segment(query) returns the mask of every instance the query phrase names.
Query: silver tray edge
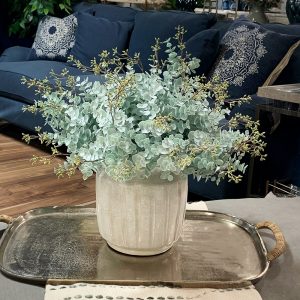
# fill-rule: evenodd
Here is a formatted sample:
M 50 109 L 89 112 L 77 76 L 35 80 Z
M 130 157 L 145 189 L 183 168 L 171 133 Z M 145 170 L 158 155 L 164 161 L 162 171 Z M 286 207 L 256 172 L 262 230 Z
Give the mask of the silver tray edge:
M 257 248 L 257 242 L 264 256 L 265 267 L 261 273 L 254 277 L 247 278 L 241 281 L 178 281 L 147 281 L 131 280 L 127 281 L 123 280 L 97 280 L 57 279 L 53 278 L 46 280 L 52 284 L 72 284 L 78 282 L 96 283 L 124 285 L 163 285 L 175 287 L 221 288 L 230 287 L 235 288 L 248 286 L 259 281 L 264 276 L 268 270 L 270 263 L 267 259 L 267 250 L 260 234 L 255 225 L 243 219 L 233 215 L 214 211 L 198 210 L 186 210 L 186 219 L 198 215 L 219 216 L 218 220 L 229 221 L 246 231 L 253 237 L 255 237 L 255 245 Z M 11 278 L 24 281 L 32 282 L 37 284 L 44 283 L 44 279 L 29 276 L 25 278 L 17 275 L 11 272 L 3 267 L 3 256 L 4 252 L 2 248 L 5 247 L 9 240 L 9 235 L 19 226 L 28 219 L 43 214 L 64 213 L 71 214 L 75 212 L 89 215 L 91 214 L 95 214 L 95 208 L 85 208 L 73 206 L 68 207 L 50 206 L 30 210 L 14 219 L 12 223 L 8 225 L 1 237 L 0 242 L 0 268 L 1 272 Z

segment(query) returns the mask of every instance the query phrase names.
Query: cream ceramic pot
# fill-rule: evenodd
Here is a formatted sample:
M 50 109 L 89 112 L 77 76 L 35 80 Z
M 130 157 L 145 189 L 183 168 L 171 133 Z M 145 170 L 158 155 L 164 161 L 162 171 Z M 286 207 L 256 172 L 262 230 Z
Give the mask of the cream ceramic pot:
M 150 178 L 141 180 L 134 180 L 122 183 L 113 180 L 105 174 L 99 172 L 96 177 L 96 206 L 98 227 L 101 235 L 113 249 L 126 254 L 144 256 L 162 253 L 170 249 L 180 236 L 184 220 L 188 189 L 187 178 L 176 178 L 172 181 L 168 181 L 160 179 L 159 175 L 152 175 Z

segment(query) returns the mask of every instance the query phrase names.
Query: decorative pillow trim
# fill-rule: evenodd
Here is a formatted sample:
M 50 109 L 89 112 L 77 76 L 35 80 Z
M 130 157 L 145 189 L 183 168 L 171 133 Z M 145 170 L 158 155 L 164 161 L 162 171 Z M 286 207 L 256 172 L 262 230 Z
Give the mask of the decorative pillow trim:
M 273 85 L 273 84 L 277 79 L 288 64 L 292 55 L 293 55 L 294 51 L 298 48 L 300 44 L 300 40 L 293 45 L 292 45 L 286 54 L 282 59 L 266 80 L 263 85 L 264 86 L 268 86 Z

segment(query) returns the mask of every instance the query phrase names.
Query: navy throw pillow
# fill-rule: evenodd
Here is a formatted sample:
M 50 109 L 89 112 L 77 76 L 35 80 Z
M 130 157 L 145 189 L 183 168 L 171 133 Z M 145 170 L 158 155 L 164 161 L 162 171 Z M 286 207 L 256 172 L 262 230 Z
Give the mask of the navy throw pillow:
M 71 49 L 75 43 L 75 31 L 77 27 L 77 19 L 75 15 L 71 15 L 61 19 L 56 17 L 46 16 L 40 21 L 36 34 L 32 48 L 27 59 L 30 60 L 37 60 L 41 59 L 46 60 L 51 60 L 66 61 Z
M 174 36 L 176 32 L 176 27 L 179 25 L 183 26 L 187 32 L 184 36 L 185 42 L 197 33 L 211 27 L 216 21 L 215 15 L 211 14 L 198 14 L 180 11 L 144 11 L 142 12 L 138 12 L 135 17 L 135 25 L 131 37 L 129 47 L 129 55 L 132 56 L 136 53 L 140 53 L 141 62 L 143 66 L 144 71 L 148 71 L 150 68 L 148 60 L 152 53 L 151 47 L 155 44 L 155 38 L 159 38 L 162 41 Z M 167 56 L 163 50 L 159 52 L 160 59 L 166 60 Z
M 189 39 L 186 43 L 186 49 L 187 53 L 191 55 L 191 57 L 195 57 L 200 59 L 200 67 L 196 71 L 197 75 L 207 75 L 213 64 L 215 60 L 218 53 L 219 45 L 219 32 L 213 29 L 209 29 L 200 32 L 195 35 Z
M 260 25 L 244 19 L 237 19 L 231 26 L 221 41 L 221 50 L 216 62 L 209 77 L 217 76 L 222 81 L 227 81 L 229 84 L 228 94 L 233 98 L 237 98 L 246 95 L 250 95 L 256 93 L 258 88 L 263 85 L 265 81 L 287 52 L 291 46 L 299 40 L 299 37 L 290 35 L 281 34 L 267 30 Z
M 76 31 L 76 42 L 70 53 L 72 55 L 83 64 L 89 66 L 92 59 L 98 57 L 99 53 L 105 50 L 111 51 L 113 48 L 117 48 L 120 53 L 127 48 L 130 35 L 133 27 L 133 23 L 127 22 L 112 22 L 108 19 L 95 17 L 87 13 L 79 12 L 77 15 L 78 27 Z

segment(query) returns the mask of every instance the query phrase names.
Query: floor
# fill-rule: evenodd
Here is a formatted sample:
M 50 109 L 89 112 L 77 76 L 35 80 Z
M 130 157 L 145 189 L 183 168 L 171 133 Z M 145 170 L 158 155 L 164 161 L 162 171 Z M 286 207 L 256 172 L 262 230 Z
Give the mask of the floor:
M 58 179 L 53 172 L 53 165 L 46 165 L 32 166 L 30 160 L 33 155 L 45 155 L 45 152 L 37 147 L 30 146 L 21 141 L 21 132 L 7 125 L 0 124 L 0 215 L 3 214 L 11 216 L 17 216 L 31 209 L 38 207 L 65 205 L 71 206 L 75 205 L 94 206 L 95 202 L 95 192 L 94 177 L 84 181 L 79 172 L 74 176 L 69 178 Z

